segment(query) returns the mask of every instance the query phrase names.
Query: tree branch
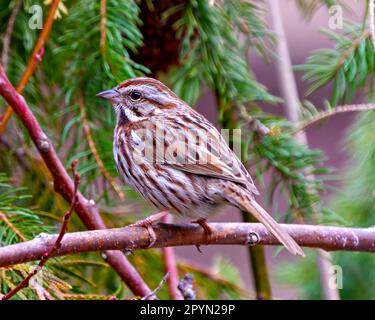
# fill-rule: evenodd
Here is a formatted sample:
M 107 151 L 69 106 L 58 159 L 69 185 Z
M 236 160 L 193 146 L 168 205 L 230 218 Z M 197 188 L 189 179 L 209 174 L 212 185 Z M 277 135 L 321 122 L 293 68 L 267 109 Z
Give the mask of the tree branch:
M 53 146 L 47 137 L 22 96 L 16 91 L 9 81 L 1 65 L 0 66 L 0 95 L 2 95 L 20 118 L 37 148 L 53 178 L 54 189 L 58 193 L 70 204 L 74 193 L 74 184 L 66 171 L 57 154 Z M 107 251 L 103 255 L 107 262 L 113 267 L 135 295 L 145 296 L 151 292 L 151 291 L 142 278 L 121 252 L 111 251 Z M 95 205 L 78 192 L 74 209 L 88 229 L 105 229 L 106 227 Z
M 157 287 L 150 293 L 144 297 L 141 298 L 141 300 L 149 300 L 152 296 L 156 296 L 156 294 L 160 291 L 163 286 L 167 281 L 169 277 L 169 273 L 167 272 L 165 276 L 162 279 Z
M 349 112 L 368 111 L 375 110 L 375 104 L 358 104 L 356 105 L 348 105 L 338 106 L 330 110 L 328 110 L 322 111 L 311 117 L 311 118 L 301 122 L 302 123 L 298 124 L 294 132 L 298 132 L 307 129 L 305 128 L 315 123 L 332 116 L 337 114 Z
M 178 288 L 179 280 L 178 272 L 174 248 L 168 247 L 163 247 L 162 250 L 164 265 L 165 270 L 169 276 L 168 276 L 167 280 L 169 294 L 172 300 L 182 300 L 183 298 Z M 173 220 L 171 214 L 168 214 L 161 219 L 165 223 L 172 223 Z
M 207 244 L 216 245 L 280 245 L 279 241 L 260 223 L 209 223 L 213 235 L 208 240 L 204 230 L 197 224 L 168 224 L 158 223 L 154 228 L 156 240 L 152 247 L 157 248 L 169 246 L 203 245 Z M 367 228 L 352 228 L 328 226 L 281 224 L 284 229 L 294 238 L 299 245 L 314 248 L 319 248 L 329 251 L 338 251 L 375 252 L 375 227 Z M 60 247 L 53 255 L 60 256 L 92 251 L 115 250 L 124 250 L 131 251 L 148 248 L 149 244 L 149 233 L 144 227 L 127 227 L 121 228 L 68 233 L 64 237 Z M 23 263 L 40 259 L 54 244 L 56 240 L 57 235 L 47 235 L 26 242 L 0 247 L 0 267 Z
M 264 248 L 260 246 L 249 246 L 249 261 L 253 271 L 255 285 L 256 291 L 256 298 L 259 300 L 272 300 L 272 291 L 266 259 L 266 256 Z M 250 215 L 246 212 L 242 212 L 243 221 L 248 222 L 256 222 L 256 219 Z

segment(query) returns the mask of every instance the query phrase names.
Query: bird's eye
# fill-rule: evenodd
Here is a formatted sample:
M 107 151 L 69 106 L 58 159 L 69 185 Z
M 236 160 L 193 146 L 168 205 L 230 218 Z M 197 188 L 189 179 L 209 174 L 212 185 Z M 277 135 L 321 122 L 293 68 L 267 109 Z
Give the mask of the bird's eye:
M 141 99 L 142 95 L 140 92 L 136 91 L 132 91 L 130 94 L 130 97 L 132 101 L 137 101 Z

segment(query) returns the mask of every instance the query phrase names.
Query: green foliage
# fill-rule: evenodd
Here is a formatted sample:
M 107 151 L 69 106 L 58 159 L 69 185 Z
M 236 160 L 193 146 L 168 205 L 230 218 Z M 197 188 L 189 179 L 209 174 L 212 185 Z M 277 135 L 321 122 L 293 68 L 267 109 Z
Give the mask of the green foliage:
M 352 225 L 362 227 L 371 227 L 375 225 L 375 198 L 374 194 L 375 176 L 374 172 L 375 160 L 375 147 L 373 143 L 375 136 L 375 112 L 367 112 L 359 115 L 351 127 L 350 132 L 346 140 L 345 148 L 347 153 L 351 155 L 344 178 L 344 189 L 335 198 L 332 203 L 332 208 L 337 212 L 348 220 Z M 375 262 L 373 258 L 370 254 L 361 254 L 355 253 L 341 252 L 335 255 L 335 263 L 339 265 L 343 268 L 344 280 L 343 289 L 340 293 L 344 299 L 353 299 L 357 298 L 368 299 L 373 299 L 375 295 L 375 287 L 367 285 L 374 279 L 375 273 Z
M 36 210 L 32 210 L 24 208 L 24 202 L 30 197 L 26 192 L 25 188 L 14 187 L 4 173 L 0 173 L 0 246 L 10 245 L 22 241 L 30 240 L 43 233 L 50 233 L 56 231 L 54 227 L 49 226 L 38 214 Z M 65 258 L 56 258 L 50 260 L 44 268 L 35 276 L 30 281 L 29 287 L 19 292 L 15 297 L 17 299 L 50 299 L 54 298 L 63 299 L 66 294 L 73 294 L 81 291 L 82 285 L 87 284 L 95 288 L 95 284 L 88 276 L 83 273 L 82 266 L 87 267 L 107 267 L 105 263 L 94 261 L 84 258 L 74 260 Z M 5 294 L 13 288 L 37 266 L 35 262 L 6 267 L 0 267 L 0 295 Z M 71 285 L 77 283 L 74 287 Z M 83 294 L 80 298 L 84 298 Z
M 345 146 L 346 151 L 350 158 L 343 180 L 343 190 L 334 198 L 330 207 L 340 216 L 347 221 L 349 225 L 361 227 L 371 227 L 375 225 L 375 199 L 374 194 L 375 176 L 374 172 L 375 160 L 375 147 L 373 142 L 375 138 L 375 112 L 368 112 L 358 116 L 351 128 Z M 334 264 L 340 266 L 343 271 L 343 288 L 339 292 L 342 299 L 373 299 L 375 295 L 375 289 L 371 284 L 375 276 L 375 261 L 371 254 L 366 253 L 338 252 L 333 254 Z M 277 268 L 280 279 L 287 283 L 293 282 L 300 290 L 305 298 L 310 299 L 322 298 L 319 283 L 319 275 L 314 264 L 314 255 L 309 256 L 309 260 L 305 259 L 297 264 L 285 264 Z
M 335 44 L 335 48 L 331 49 L 322 49 L 318 50 L 311 55 L 304 64 L 294 67 L 298 71 L 304 72 L 303 79 L 309 81 L 311 84 L 306 94 L 310 94 L 320 88 L 332 82 L 332 88 L 331 105 L 335 106 L 339 103 L 351 102 L 355 96 L 356 92 L 365 85 L 366 81 L 374 75 L 375 71 L 375 62 L 374 49 L 371 40 L 369 31 L 363 30 L 362 26 L 350 24 L 346 24 L 342 35 L 325 29 L 324 32 Z
M 80 159 L 79 173 L 84 174 L 85 180 L 83 186 L 84 192 L 97 177 L 98 166 L 86 142 L 82 147 L 82 141 L 86 141 L 87 137 L 83 134 L 82 121 L 82 112 L 77 103 L 82 103 L 86 110 L 90 127 L 92 132 L 92 138 L 107 169 L 111 174 L 115 174 L 112 156 L 112 145 L 113 113 L 109 105 L 100 102 L 96 95 L 100 91 L 110 88 L 128 78 L 141 75 L 148 70 L 136 63 L 130 58 L 129 51 L 135 52 L 142 43 L 142 38 L 138 26 L 141 22 L 138 17 L 139 9 L 135 1 L 119 0 L 108 0 L 106 8 L 105 39 L 103 48 L 99 48 L 102 35 L 100 27 L 100 1 L 75 1 L 69 8 L 69 15 L 64 21 L 60 35 L 56 39 L 58 46 L 52 50 L 60 64 L 59 68 L 65 67 L 63 90 L 65 110 L 58 108 L 55 112 L 56 118 L 60 119 L 67 116 L 66 112 L 70 112 L 62 132 L 61 139 L 61 144 L 74 137 L 74 143 L 69 152 L 70 157 L 67 166 L 75 157 Z M 67 62 L 61 66 L 61 61 Z
M 180 60 L 182 64 L 171 76 L 174 90 L 180 97 L 192 105 L 198 100 L 202 86 L 207 85 L 213 89 L 223 100 L 223 104 L 233 101 L 242 102 L 257 101 L 261 100 L 273 103 L 278 100 L 268 93 L 265 87 L 255 80 L 249 72 L 245 53 L 236 33 L 241 32 L 243 28 L 254 28 L 253 39 L 258 40 L 268 35 L 262 22 L 256 15 L 262 13 L 255 4 L 248 4 L 239 0 L 227 2 L 223 4 L 210 6 L 208 2 L 203 0 L 190 0 L 183 9 L 182 18 L 175 23 L 177 36 L 181 39 Z M 262 49 L 262 41 L 250 43 Z
M 275 268 L 275 274 L 278 279 L 283 283 L 296 287 L 298 291 L 298 299 L 323 299 L 321 287 L 319 279 L 319 270 L 316 265 L 316 252 L 312 250 L 305 250 L 306 258 L 300 259 L 292 264 L 290 263 L 282 263 Z
M 280 101 L 265 91 L 263 86 L 256 81 L 249 71 L 246 56 L 248 47 L 260 48 L 259 52 L 267 52 L 267 45 L 273 39 L 265 26 L 262 17 L 263 11 L 255 4 L 242 1 L 225 2 L 223 6 L 219 5 L 211 6 L 205 1 L 189 1 L 187 6 L 179 10 L 184 10 L 182 17 L 176 24 L 178 36 L 183 34 L 180 58 L 183 64 L 172 76 L 175 91 L 188 102 L 194 103 L 199 96 L 202 85 L 206 84 L 215 90 L 219 108 L 219 120 L 224 128 L 234 128 L 238 126 L 234 118 L 237 110 L 234 106 L 248 104 L 249 108 L 256 101 L 273 103 Z M 256 163 L 257 176 L 261 182 L 265 173 L 272 169 L 275 173 L 270 190 L 270 194 L 285 194 L 288 204 L 288 212 L 287 219 L 291 218 L 291 213 L 301 216 L 310 216 L 312 205 L 319 205 L 319 197 L 318 192 L 322 190 L 324 177 L 329 171 L 321 166 L 322 157 L 321 152 L 310 150 L 296 142 L 290 132 L 290 125 L 268 116 L 262 112 L 258 111 L 256 116 L 268 125 L 275 126 L 283 126 L 282 134 L 277 136 L 268 136 L 263 139 L 257 139 L 257 135 L 251 132 L 244 137 L 245 162 L 250 158 Z M 245 30 L 252 30 L 251 35 L 257 42 L 252 41 L 241 43 L 238 39 L 238 33 L 243 33 L 243 38 L 248 39 Z M 306 177 L 310 174 L 318 174 L 317 180 L 311 181 Z M 272 197 L 275 211 L 279 209 L 277 200 Z M 278 188 L 284 192 L 273 192 Z
M 20 241 L 19 237 L 20 233 L 25 239 L 31 239 L 41 232 L 47 232 L 49 229 L 45 226 L 43 224 L 39 217 L 31 210 L 27 209 L 22 206 L 24 201 L 29 198 L 29 195 L 25 194 L 25 188 L 14 188 L 10 183 L 10 181 L 5 174 L 0 172 L 0 215 L 5 215 L 9 223 L 0 217 L 0 246 L 16 243 Z
M 296 70 L 305 72 L 304 79 L 312 82 L 308 94 L 327 84 L 332 84 L 332 93 L 331 102 L 325 102 L 326 110 L 332 110 L 340 102 L 352 101 L 359 89 L 367 89 L 368 95 L 368 101 L 374 101 L 374 87 L 373 83 L 374 71 L 374 51 L 369 32 L 356 25 L 346 24 L 343 36 L 329 31 L 324 31 L 335 44 L 335 49 L 328 49 L 320 50 L 312 54 L 304 65 L 296 66 Z M 374 204 L 373 187 L 375 178 L 373 172 L 375 156 L 374 139 L 374 112 L 367 112 L 359 116 L 349 131 L 345 147 L 347 154 L 351 156 L 342 180 L 343 190 L 336 194 L 328 211 L 332 217 L 349 226 L 369 227 L 374 225 L 373 212 Z M 343 271 L 343 289 L 338 292 L 343 299 L 373 299 L 375 291 L 368 284 L 374 276 L 374 260 L 369 254 L 345 252 L 339 252 L 332 255 L 333 263 L 341 267 Z M 285 264 L 278 269 L 279 278 L 286 282 L 295 282 L 304 297 L 310 299 L 323 298 L 319 284 L 319 275 L 314 265 L 314 261 L 311 256 L 310 259 L 296 264 Z M 304 116 L 308 118 L 317 113 L 316 107 L 306 101 L 303 110 Z
M 328 175 L 331 171 L 323 166 L 324 156 L 320 150 L 312 150 L 297 141 L 290 133 L 291 124 L 283 119 L 268 115 L 263 115 L 262 121 L 267 127 L 271 128 L 271 133 L 264 137 L 259 138 L 256 133 L 250 134 L 246 143 L 246 154 L 251 154 L 255 163 L 256 175 L 260 181 L 264 181 L 264 176 L 267 172 L 271 172 L 272 176 L 271 182 L 267 186 L 269 200 L 272 204 L 275 211 L 280 213 L 281 197 L 283 194 L 287 203 L 287 211 L 286 220 L 289 221 L 293 218 L 300 217 L 312 219 L 313 208 L 320 211 L 324 211 L 321 206 L 319 192 L 326 190 L 324 183 L 329 177 Z M 309 175 L 314 175 L 315 179 L 310 179 Z

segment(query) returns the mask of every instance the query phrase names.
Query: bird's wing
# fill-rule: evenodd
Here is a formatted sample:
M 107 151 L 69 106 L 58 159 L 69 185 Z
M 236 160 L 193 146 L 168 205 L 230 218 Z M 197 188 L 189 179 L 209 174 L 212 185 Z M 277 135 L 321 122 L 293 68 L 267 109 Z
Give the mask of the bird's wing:
M 190 123 L 185 119 L 177 117 L 173 119 L 163 119 L 164 136 L 157 135 L 160 145 L 164 145 L 164 153 L 160 151 L 157 157 L 157 161 L 171 166 L 180 170 L 199 175 L 218 178 L 231 181 L 240 184 L 255 194 L 259 193 L 246 169 L 242 164 L 215 127 L 198 114 L 199 118 L 195 121 L 190 119 Z

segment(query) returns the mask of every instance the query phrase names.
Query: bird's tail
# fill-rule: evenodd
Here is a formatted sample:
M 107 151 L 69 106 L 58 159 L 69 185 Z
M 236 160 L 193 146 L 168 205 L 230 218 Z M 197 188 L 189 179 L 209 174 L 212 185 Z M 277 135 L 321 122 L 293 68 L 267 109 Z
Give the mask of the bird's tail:
M 245 209 L 250 213 L 270 231 L 285 247 L 288 251 L 295 255 L 299 255 L 304 257 L 305 255 L 302 249 L 288 233 L 282 229 L 282 227 L 269 215 L 267 211 L 260 206 L 254 199 L 244 205 Z
M 295 255 L 303 256 L 304 258 L 305 255 L 302 249 L 288 233 L 282 229 L 282 228 L 271 216 L 268 212 L 264 209 L 253 199 L 247 195 L 244 197 L 240 195 L 236 192 L 232 192 L 235 190 L 230 190 L 226 189 L 227 192 L 224 192 L 225 196 L 229 202 L 246 211 L 250 213 L 270 231 L 285 247 L 288 251 Z M 247 201 L 242 200 L 246 197 Z

